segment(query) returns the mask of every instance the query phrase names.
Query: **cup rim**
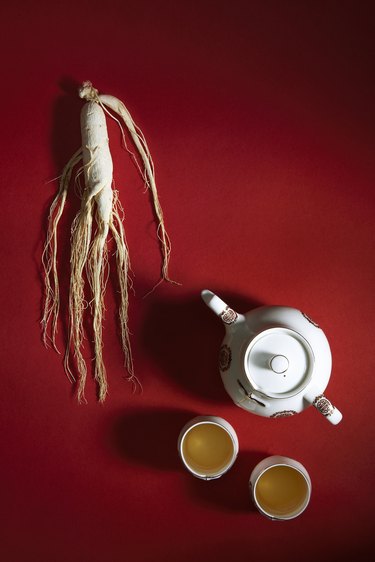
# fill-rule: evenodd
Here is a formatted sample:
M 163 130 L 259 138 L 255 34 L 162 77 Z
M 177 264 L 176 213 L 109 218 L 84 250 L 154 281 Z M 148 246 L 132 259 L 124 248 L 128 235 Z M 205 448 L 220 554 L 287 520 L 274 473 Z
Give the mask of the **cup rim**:
M 305 468 L 301 464 L 302 469 L 289 463 L 280 461 L 262 469 L 253 484 L 250 482 L 252 490 L 252 498 L 258 510 L 264 515 L 270 519 L 275 520 L 290 520 L 295 518 L 302 514 L 306 509 L 310 501 L 311 495 L 311 480 Z M 301 507 L 295 510 L 289 515 L 276 515 L 269 512 L 262 507 L 258 501 L 256 495 L 256 487 L 261 477 L 269 470 L 278 466 L 285 466 L 298 472 L 302 475 L 307 486 L 307 492 Z
M 189 421 L 181 430 L 178 442 L 178 449 L 180 457 L 187 470 L 195 476 L 202 479 L 207 480 L 217 479 L 230 470 L 236 460 L 238 453 L 238 439 L 234 429 L 225 419 L 212 416 L 198 416 Z M 233 452 L 230 460 L 226 466 L 221 470 L 212 474 L 204 474 L 193 469 L 186 460 L 183 451 L 183 444 L 186 436 L 193 428 L 204 424 L 208 424 L 215 425 L 224 430 L 231 440 L 233 448 Z M 229 427 L 228 429 L 222 422 L 225 422 Z

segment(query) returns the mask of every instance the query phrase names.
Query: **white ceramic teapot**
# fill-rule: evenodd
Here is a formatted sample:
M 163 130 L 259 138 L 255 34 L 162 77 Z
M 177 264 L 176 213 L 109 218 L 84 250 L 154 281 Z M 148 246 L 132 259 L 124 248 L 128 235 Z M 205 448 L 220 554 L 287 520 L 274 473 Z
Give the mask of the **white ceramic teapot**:
M 332 362 L 330 347 L 324 332 L 305 314 L 294 308 L 279 306 L 265 306 L 257 308 L 244 315 L 238 314 L 210 290 L 204 290 L 201 295 L 204 301 L 221 319 L 227 331 L 220 350 L 219 364 L 221 376 L 225 387 L 235 404 L 246 410 L 259 415 L 272 418 L 291 416 L 312 405 L 333 424 L 338 424 L 342 420 L 342 415 L 323 394 L 330 377 Z

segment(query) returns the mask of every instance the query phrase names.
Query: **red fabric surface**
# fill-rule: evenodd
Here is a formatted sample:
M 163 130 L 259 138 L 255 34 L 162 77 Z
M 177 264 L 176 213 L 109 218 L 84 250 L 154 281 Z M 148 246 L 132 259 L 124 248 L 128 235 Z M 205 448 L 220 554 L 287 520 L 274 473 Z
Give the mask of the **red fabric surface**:
M 374 457 L 374 190 L 374 12 L 372 2 L 86 2 L 2 2 L 1 13 L 2 133 L 1 344 L 1 496 L 0 557 L 3 562 L 147 561 L 340 560 L 345 553 L 357 560 L 369 560 L 373 549 Z M 86 405 L 80 405 L 63 371 L 61 357 L 43 348 L 39 326 L 42 290 L 40 261 L 48 208 L 57 187 L 53 180 L 80 144 L 78 83 L 88 78 L 101 90 L 124 100 L 147 138 L 155 163 L 160 197 L 172 243 L 171 274 L 182 286 L 163 285 L 145 299 L 141 297 L 159 279 L 160 259 L 149 196 L 127 154 L 121 148 L 117 125 L 108 125 L 117 185 L 124 206 L 136 295 L 130 298 L 130 323 L 136 371 L 144 391 L 134 396 L 124 374 L 116 324 L 115 293 L 109 283 L 104 336 L 110 391 L 105 405 L 97 404 L 95 384 L 89 376 Z M 323 327 L 333 351 L 333 373 L 326 393 L 343 412 L 343 422 L 334 428 L 312 408 L 293 418 L 274 420 L 259 418 L 237 408 L 225 393 L 217 369 L 217 355 L 223 333 L 221 324 L 199 299 L 202 288 L 212 288 L 241 313 L 259 304 L 284 304 L 304 310 Z M 312 477 L 313 491 L 310 506 L 299 519 L 277 524 L 261 517 L 249 503 L 247 484 L 251 470 L 261 457 L 281 453 L 303 462 Z M 234 468 L 219 481 L 205 483 L 182 471 L 175 444 L 181 426 L 195 414 L 214 414 L 226 418 L 237 430 L 241 450 Z M 69 272 L 69 228 L 78 204 L 72 189 L 59 231 L 61 284 L 66 290 Z M 59 346 L 64 348 L 64 321 L 59 326 Z

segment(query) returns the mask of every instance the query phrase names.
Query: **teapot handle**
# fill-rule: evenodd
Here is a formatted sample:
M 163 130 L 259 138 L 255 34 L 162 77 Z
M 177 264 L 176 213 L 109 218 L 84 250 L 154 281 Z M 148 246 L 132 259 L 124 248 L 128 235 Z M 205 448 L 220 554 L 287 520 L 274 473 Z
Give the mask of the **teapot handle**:
M 318 394 L 313 391 L 309 391 L 304 397 L 308 403 L 312 404 L 321 414 L 325 416 L 327 420 L 331 422 L 333 425 L 337 425 L 341 421 L 343 417 L 341 413 L 330 401 L 324 394 Z
M 222 321 L 227 327 L 233 324 L 237 324 L 239 320 L 243 319 L 242 315 L 237 313 L 232 309 L 219 297 L 209 290 L 206 289 L 201 292 L 201 296 L 203 300 L 206 304 L 216 315 L 220 317 Z

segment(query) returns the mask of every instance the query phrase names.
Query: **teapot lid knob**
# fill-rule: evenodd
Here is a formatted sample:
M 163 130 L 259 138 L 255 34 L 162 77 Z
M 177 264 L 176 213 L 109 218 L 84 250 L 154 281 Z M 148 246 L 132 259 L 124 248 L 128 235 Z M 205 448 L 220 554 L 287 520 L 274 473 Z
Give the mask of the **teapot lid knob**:
M 287 370 L 289 366 L 289 360 L 283 355 L 274 355 L 270 361 L 270 366 L 272 370 L 276 373 L 281 374 L 287 371 Z
M 269 397 L 282 398 L 293 396 L 305 388 L 312 378 L 314 367 L 314 356 L 310 346 L 305 338 L 293 330 L 283 327 L 271 327 L 258 333 L 250 342 L 245 352 L 244 359 L 244 367 L 247 378 L 253 389 Z

